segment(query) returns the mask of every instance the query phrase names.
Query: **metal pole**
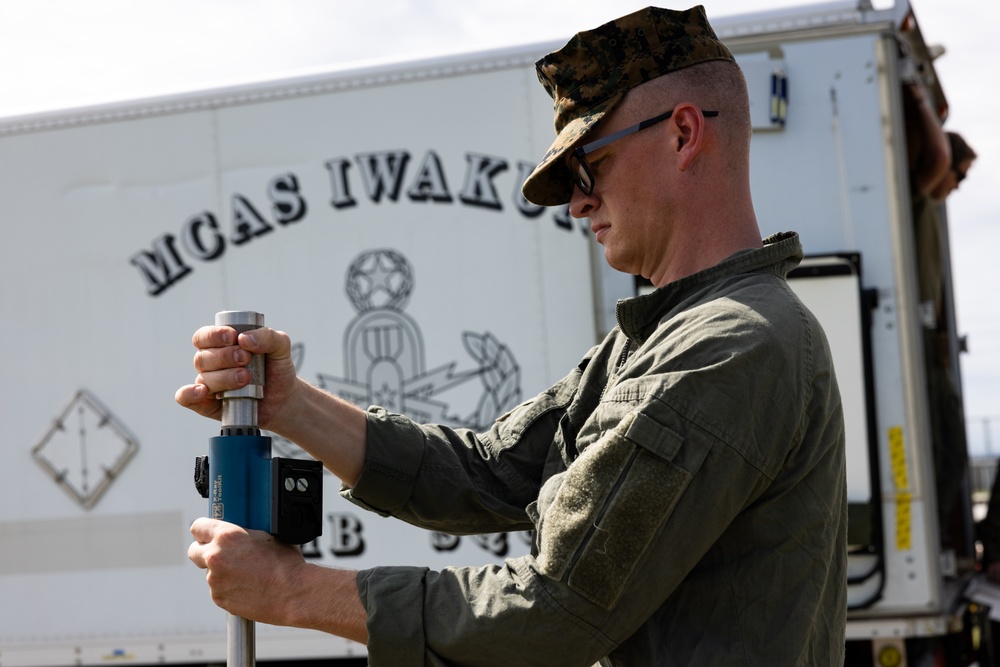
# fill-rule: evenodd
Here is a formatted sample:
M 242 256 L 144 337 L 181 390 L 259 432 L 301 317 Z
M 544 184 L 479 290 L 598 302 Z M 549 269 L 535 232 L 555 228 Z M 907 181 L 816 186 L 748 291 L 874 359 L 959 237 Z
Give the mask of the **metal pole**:
M 248 367 L 252 378 L 250 385 L 242 389 L 222 393 L 218 396 L 222 401 L 222 436 L 259 435 L 257 401 L 263 397 L 264 377 L 264 358 L 260 355 L 254 355 Z M 227 667 L 255 667 L 255 627 L 253 621 L 231 614 L 227 614 Z M 250 311 L 224 311 L 216 314 L 215 321 L 216 325 L 233 327 L 239 333 L 262 327 L 264 323 L 264 315 Z
M 255 625 L 253 621 L 231 614 L 227 613 L 227 667 L 253 667 L 255 663 Z

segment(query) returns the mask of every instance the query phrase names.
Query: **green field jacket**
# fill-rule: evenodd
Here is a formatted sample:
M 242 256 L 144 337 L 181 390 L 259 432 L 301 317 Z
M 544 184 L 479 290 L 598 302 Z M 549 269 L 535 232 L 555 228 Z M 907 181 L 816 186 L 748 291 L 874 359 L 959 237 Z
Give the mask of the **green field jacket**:
M 377 667 L 503 665 L 588 666 L 843 666 L 846 604 L 846 482 L 843 414 L 830 351 L 821 326 L 787 286 L 786 275 L 803 257 L 797 234 L 770 236 L 762 249 L 741 252 L 711 268 L 618 304 L 618 326 L 560 382 L 503 416 L 485 434 L 416 423 L 378 408 L 369 409 L 366 466 L 357 484 L 342 495 L 368 509 L 436 531 L 459 534 L 534 530 L 532 554 L 477 568 L 378 567 L 360 572 L 357 581 L 368 618 L 370 664 Z

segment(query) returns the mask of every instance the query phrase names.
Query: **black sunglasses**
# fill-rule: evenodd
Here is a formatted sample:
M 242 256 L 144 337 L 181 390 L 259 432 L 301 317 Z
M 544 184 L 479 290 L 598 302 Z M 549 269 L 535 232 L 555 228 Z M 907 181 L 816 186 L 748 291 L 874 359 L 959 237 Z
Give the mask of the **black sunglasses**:
M 951 167 L 955 176 L 956 184 L 961 183 L 966 177 L 967 173 L 961 170 L 956 164 Z
M 595 177 L 585 158 L 585 156 L 613 142 L 668 119 L 672 116 L 673 109 L 662 114 L 653 117 L 577 148 L 571 153 L 571 161 L 575 160 L 577 165 L 570 165 L 575 184 L 584 195 L 589 195 L 594 191 Z M 717 117 L 720 113 L 716 111 L 701 110 L 704 117 Z

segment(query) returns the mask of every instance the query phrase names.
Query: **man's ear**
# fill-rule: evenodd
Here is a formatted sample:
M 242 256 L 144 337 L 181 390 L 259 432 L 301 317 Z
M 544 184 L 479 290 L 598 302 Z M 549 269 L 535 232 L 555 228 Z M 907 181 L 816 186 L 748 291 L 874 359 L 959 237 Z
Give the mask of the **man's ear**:
M 705 130 L 705 118 L 699 107 L 689 103 L 681 103 L 676 106 L 672 118 L 677 133 L 676 138 L 676 149 L 678 161 L 678 166 L 682 171 L 688 169 L 701 151 Z

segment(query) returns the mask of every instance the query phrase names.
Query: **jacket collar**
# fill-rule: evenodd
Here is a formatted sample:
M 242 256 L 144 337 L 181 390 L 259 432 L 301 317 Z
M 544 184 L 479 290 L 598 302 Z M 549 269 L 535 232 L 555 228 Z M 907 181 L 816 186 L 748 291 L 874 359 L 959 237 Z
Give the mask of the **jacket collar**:
M 650 335 L 664 314 L 697 291 L 726 278 L 747 273 L 769 273 L 784 279 L 801 261 L 803 254 L 798 234 L 794 232 L 782 232 L 764 239 L 762 248 L 740 251 L 712 267 L 667 284 L 648 294 L 619 300 L 616 307 L 616 316 L 621 331 L 630 338 L 641 343 Z

